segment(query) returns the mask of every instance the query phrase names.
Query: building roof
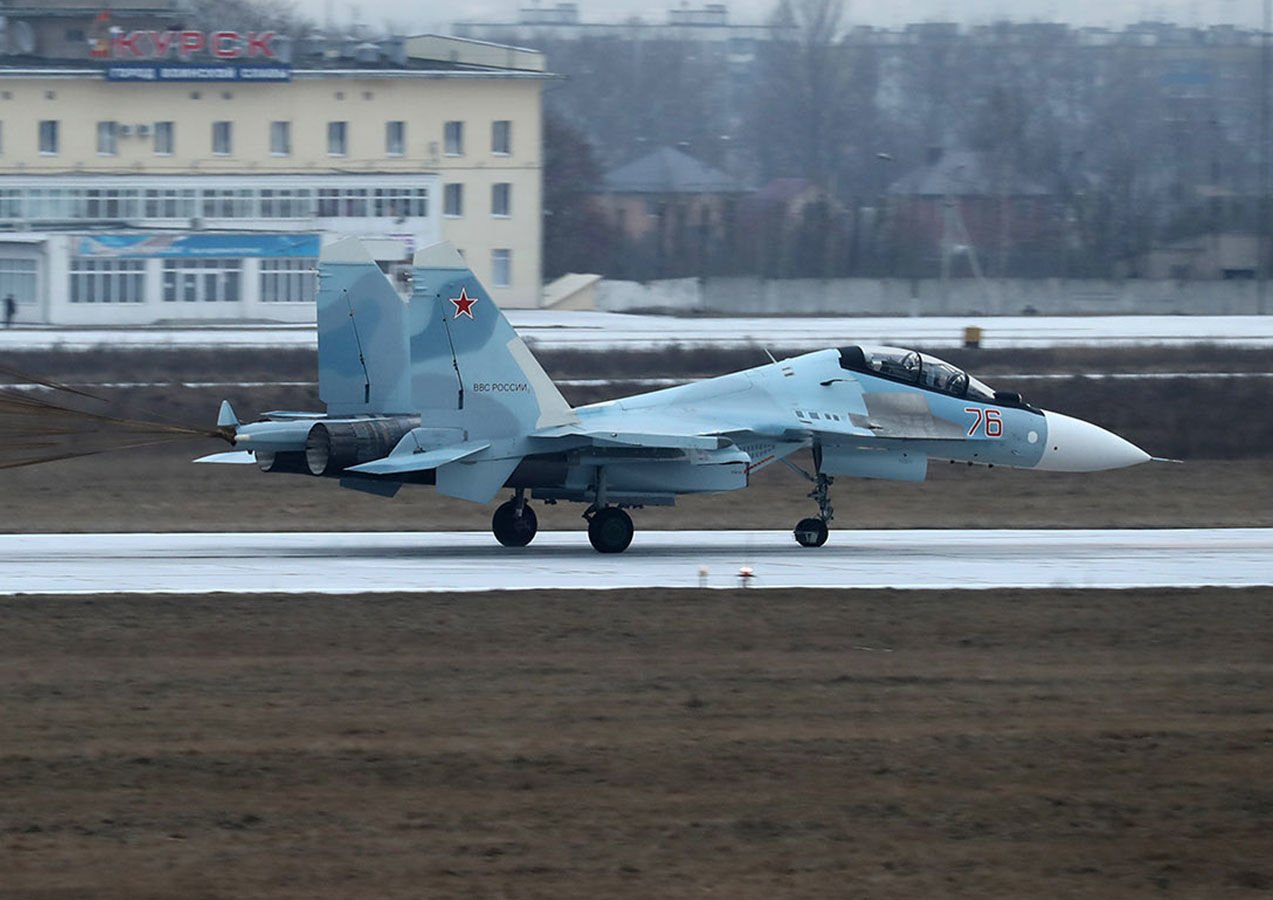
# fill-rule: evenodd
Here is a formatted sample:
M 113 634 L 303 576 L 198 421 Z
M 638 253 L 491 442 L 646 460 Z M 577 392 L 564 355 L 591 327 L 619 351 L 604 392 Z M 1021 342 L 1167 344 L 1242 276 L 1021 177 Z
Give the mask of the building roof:
M 946 196 L 978 196 L 995 195 L 1020 196 L 1046 196 L 1052 192 L 1010 170 L 997 177 L 993 163 L 984 152 L 958 150 L 942 152 L 937 160 L 912 170 L 890 185 L 887 192 L 892 195 L 941 197 Z
M 614 193 L 641 193 L 660 194 L 683 193 L 736 193 L 744 190 L 731 176 L 671 147 L 662 147 L 647 155 L 607 173 L 603 180 L 605 190 Z

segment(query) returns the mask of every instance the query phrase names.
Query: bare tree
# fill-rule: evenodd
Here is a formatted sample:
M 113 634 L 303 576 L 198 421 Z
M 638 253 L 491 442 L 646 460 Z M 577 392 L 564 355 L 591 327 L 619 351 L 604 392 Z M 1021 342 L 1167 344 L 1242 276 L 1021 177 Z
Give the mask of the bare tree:
M 758 63 L 759 71 L 751 134 L 762 171 L 769 175 L 793 175 L 806 177 L 831 190 L 835 166 L 849 126 L 841 104 L 848 84 L 841 43 L 844 0 L 781 0 L 769 21 L 775 37 L 761 48 Z
M 314 27 L 313 21 L 298 13 L 292 0 L 190 0 L 191 17 L 190 24 L 202 28 L 210 28 L 220 26 L 227 22 L 233 22 L 236 26 L 245 30 L 273 30 L 298 36 Z
M 594 272 L 606 267 L 615 242 L 612 230 L 593 202 L 594 193 L 600 186 L 602 174 L 591 146 L 583 136 L 560 117 L 550 113 L 545 115 L 543 129 L 544 156 L 543 177 L 543 274 L 550 279 L 571 272 Z

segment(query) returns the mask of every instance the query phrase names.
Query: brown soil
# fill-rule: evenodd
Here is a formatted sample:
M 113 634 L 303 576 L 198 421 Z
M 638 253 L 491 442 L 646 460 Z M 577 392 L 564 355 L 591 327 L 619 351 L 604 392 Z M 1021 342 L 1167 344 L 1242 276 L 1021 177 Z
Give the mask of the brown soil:
M 8 598 L 0 605 L 0 896 L 6 898 L 268 898 L 429 897 L 623 898 L 1210 897 L 1267 895 L 1273 888 L 1273 700 L 1273 590 L 1103 592 L 640 592 L 348 597 L 233 597 Z

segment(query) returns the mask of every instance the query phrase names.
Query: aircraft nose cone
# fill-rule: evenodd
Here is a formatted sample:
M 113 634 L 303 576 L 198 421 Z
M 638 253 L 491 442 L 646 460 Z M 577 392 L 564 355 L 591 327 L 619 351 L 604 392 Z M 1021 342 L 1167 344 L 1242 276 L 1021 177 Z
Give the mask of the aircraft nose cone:
M 1046 411 L 1044 415 L 1047 426 L 1046 443 L 1043 455 L 1035 468 L 1048 471 L 1086 472 L 1126 467 L 1149 461 L 1150 456 L 1130 442 L 1094 424 L 1062 414 Z

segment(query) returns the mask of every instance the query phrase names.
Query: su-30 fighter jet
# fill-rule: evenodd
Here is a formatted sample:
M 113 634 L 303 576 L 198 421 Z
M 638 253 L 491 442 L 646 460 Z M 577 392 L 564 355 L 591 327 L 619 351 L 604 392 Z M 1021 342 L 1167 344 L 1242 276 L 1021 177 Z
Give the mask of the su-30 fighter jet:
M 300 473 L 338 479 L 340 486 L 391 497 L 405 484 L 428 484 L 444 495 L 486 504 L 507 488 L 513 496 L 494 511 L 491 530 L 502 545 L 522 548 L 536 536 L 537 519 L 529 500 L 583 502 L 590 542 L 600 553 L 622 553 L 634 537 L 628 509 L 673 504 L 676 495 L 741 490 L 755 472 L 778 461 L 791 465 L 811 481 L 818 512 L 795 525 L 794 538 L 805 548 L 824 545 L 833 516 L 829 490 L 835 475 L 922 481 L 931 459 L 1054 471 L 1092 471 L 1135 465 L 1151 458 L 1134 445 L 1086 421 L 1036 409 L 1014 393 L 997 392 L 947 362 L 911 350 L 857 346 L 828 349 L 691 384 L 575 408 L 569 405 L 458 254 L 448 243 L 425 248 L 415 255 L 412 296 L 403 300 L 356 238 L 332 244 L 322 252 L 317 303 L 320 393 L 327 413 L 272 412 L 244 425 L 223 401 L 218 430 L 239 450 L 202 458 L 200 462 L 252 462 L 265 472 Z M 813 472 L 798 469 L 788 458 L 811 449 Z

